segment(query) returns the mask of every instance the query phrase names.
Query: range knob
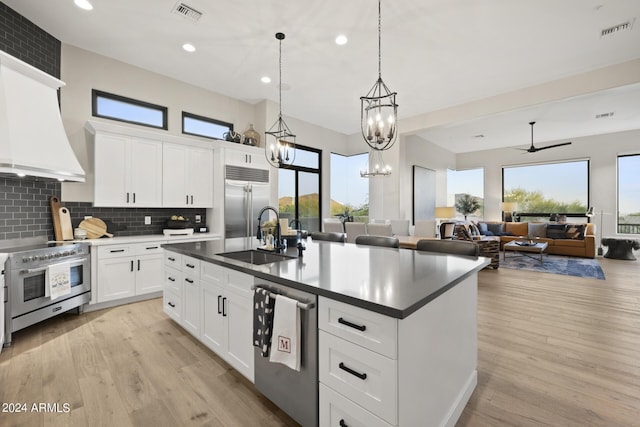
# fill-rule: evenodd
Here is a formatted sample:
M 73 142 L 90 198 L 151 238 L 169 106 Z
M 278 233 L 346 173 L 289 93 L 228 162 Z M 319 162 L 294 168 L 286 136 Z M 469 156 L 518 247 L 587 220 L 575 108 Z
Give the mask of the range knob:
M 30 258 L 28 257 L 23 257 L 22 260 L 23 263 L 26 263 L 30 261 Z
M 62 254 L 58 252 L 59 253 L 55 253 L 54 255 L 57 259 L 58 258 L 62 256 Z
M 70 254 L 70 252 L 69 251 L 65 251 L 61 254 L 64 256 L 69 256 Z

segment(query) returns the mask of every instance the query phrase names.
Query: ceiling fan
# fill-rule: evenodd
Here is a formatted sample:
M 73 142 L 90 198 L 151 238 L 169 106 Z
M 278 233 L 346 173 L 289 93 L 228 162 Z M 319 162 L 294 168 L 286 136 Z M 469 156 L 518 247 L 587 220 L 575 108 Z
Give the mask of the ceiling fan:
M 533 143 L 533 125 L 537 122 L 529 122 L 529 123 L 531 127 L 531 146 L 527 149 L 518 149 L 524 151 L 531 153 L 535 153 L 535 152 L 547 149 L 552 148 L 563 146 L 572 144 L 570 143 L 572 142 L 567 142 L 540 147 L 535 147 Z

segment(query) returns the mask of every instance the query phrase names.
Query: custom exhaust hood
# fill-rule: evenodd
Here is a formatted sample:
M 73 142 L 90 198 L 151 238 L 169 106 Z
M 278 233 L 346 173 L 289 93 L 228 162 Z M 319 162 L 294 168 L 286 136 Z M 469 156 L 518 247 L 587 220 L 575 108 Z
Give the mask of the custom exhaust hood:
M 85 174 L 72 149 L 63 126 L 58 104 L 57 91 L 65 83 L 33 67 L 0 50 L 0 176 L 15 175 L 84 182 Z

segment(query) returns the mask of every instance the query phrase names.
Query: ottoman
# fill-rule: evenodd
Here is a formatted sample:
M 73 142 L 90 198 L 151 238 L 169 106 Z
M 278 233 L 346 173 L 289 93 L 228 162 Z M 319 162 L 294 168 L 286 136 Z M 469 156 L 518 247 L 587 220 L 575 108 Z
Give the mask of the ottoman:
M 633 249 L 640 249 L 640 240 L 636 239 L 622 238 L 602 238 L 601 244 L 608 247 L 606 254 L 603 256 L 606 258 L 624 260 L 637 260 L 633 253 Z

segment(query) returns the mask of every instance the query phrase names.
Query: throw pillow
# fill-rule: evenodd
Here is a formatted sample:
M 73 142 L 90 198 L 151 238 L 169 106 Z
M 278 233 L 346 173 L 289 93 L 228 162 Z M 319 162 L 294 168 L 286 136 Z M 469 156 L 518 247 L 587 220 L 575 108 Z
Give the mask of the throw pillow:
M 568 224 L 566 230 L 566 238 L 580 240 L 584 240 L 586 227 L 584 224 Z
M 477 225 L 472 222 L 472 223 L 469 224 L 469 230 L 472 236 L 478 236 L 481 234 L 479 229 L 477 226 Z
M 564 224 L 548 224 L 546 230 L 546 236 L 547 238 L 556 239 L 562 239 L 566 238 L 566 225 Z
M 486 236 L 494 236 L 494 233 L 490 231 L 486 230 L 488 231 L 483 232 L 482 234 Z
M 487 229 L 495 235 L 497 236 L 502 235 L 503 228 L 503 224 L 501 223 L 487 223 Z
M 545 223 L 528 223 L 528 236 L 531 237 L 538 237 L 542 238 L 547 237 L 547 224 Z
M 487 235 L 488 229 L 488 224 L 483 222 L 479 222 L 478 225 L 479 230 L 481 235 Z M 493 234 L 494 233 L 490 234 L 493 235 Z

